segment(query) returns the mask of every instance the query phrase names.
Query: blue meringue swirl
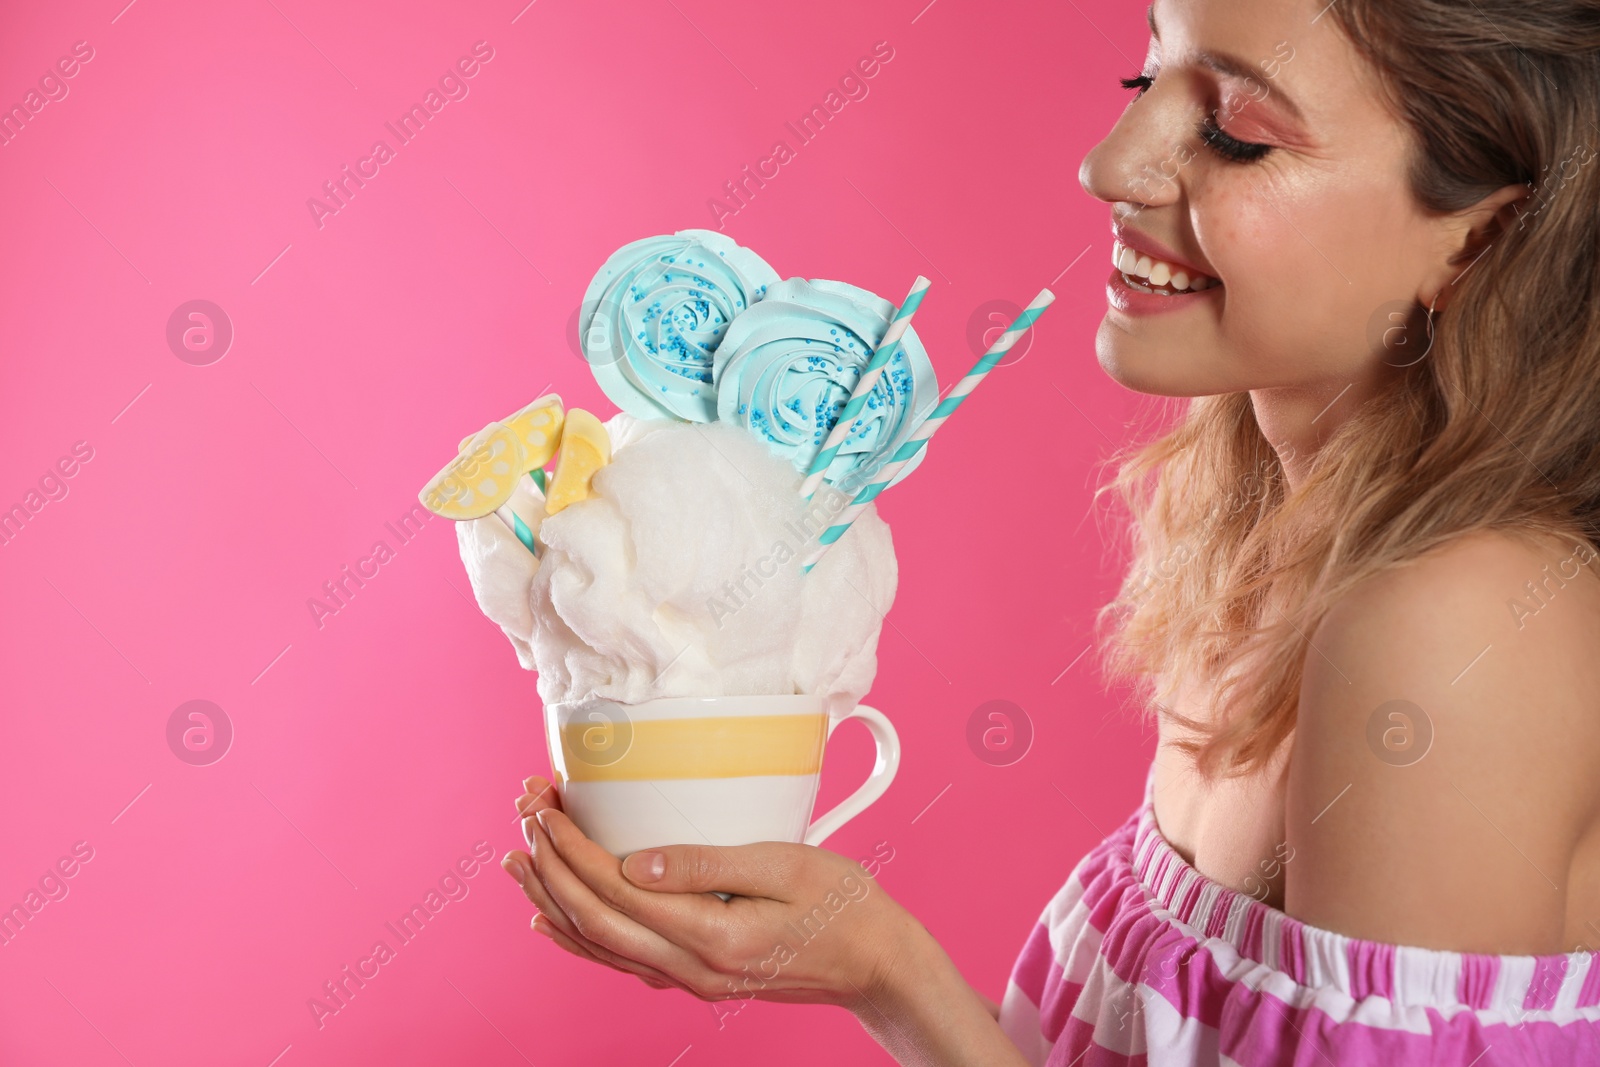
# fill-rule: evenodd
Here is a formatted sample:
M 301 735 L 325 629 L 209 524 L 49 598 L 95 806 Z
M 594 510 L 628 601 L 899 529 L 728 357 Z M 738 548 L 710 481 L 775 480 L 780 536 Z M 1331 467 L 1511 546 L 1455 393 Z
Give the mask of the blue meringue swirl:
M 584 355 L 604 393 L 621 409 L 639 418 L 672 418 L 700 423 L 717 419 L 717 399 L 713 381 L 713 355 L 731 322 L 759 301 L 779 276 L 761 257 L 714 230 L 690 229 L 630 242 L 609 257 L 587 287 L 579 318 L 579 335 Z
M 817 453 L 891 321 L 896 305 L 867 291 L 842 282 L 793 278 L 771 285 L 761 302 L 735 317 L 715 351 L 714 368 L 718 419 L 740 423 L 804 473 Z M 860 488 L 892 455 L 939 402 L 935 372 L 913 328 L 908 330 L 826 472 L 824 481 L 848 493 Z M 925 449 L 895 479 L 896 483 L 921 462 Z

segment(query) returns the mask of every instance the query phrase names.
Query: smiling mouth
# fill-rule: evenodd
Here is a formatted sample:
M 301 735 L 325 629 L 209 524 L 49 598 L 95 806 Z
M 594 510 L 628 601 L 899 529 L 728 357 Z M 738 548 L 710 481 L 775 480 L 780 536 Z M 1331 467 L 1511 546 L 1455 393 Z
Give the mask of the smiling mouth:
M 1219 279 L 1137 252 L 1113 241 L 1113 265 L 1121 272 L 1124 283 L 1136 291 L 1157 295 L 1172 296 L 1223 286 Z

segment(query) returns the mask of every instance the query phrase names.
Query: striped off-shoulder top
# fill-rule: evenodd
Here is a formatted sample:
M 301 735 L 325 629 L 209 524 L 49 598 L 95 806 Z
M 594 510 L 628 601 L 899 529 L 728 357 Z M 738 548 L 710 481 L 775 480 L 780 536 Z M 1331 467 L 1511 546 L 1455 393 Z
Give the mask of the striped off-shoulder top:
M 1181 858 L 1156 827 L 1148 777 L 1143 802 L 1127 821 L 1081 861 L 1044 911 L 1015 962 L 1001 1007 L 1000 1024 L 1032 1064 L 1071 1067 L 1228 1065 L 1242 1067 L 1450 1064 L 1465 1067 L 1600 1063 L 1600 953 L 1523 956 L 1456 953 L 1353 939 L 1299 922 L 1277 909 L 1207 879 Z

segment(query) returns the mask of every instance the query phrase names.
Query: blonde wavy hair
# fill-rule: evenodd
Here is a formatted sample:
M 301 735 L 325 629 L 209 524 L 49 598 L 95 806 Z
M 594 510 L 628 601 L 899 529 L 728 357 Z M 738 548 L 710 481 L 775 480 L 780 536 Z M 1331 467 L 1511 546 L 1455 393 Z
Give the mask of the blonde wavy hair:
M 1200 738 L 1178 740 L 1205 776 L 1245 774 L 1264 765 L 1294 728 L 1303 663 L 1310 637 L 1331 606 L 1359 583 L 1466 533 L 1487 529 L 1600 544 L 1600 165 L 1600 1 L 1539 0 L 1342 0 L 1331 9 L 1342 29 L 1378 71 L 1389 105 L 1413 134 L 1409 190 L 1428 211 L 1458 212 L 1510 183 L 1530 186 L 1516 221 L 1461 257 L 1464 273 L 1436 316 L 1416 306 L 1411 322 L 1431 322 L 1431 348 L 1396 377 L 1396 387 L 1367 402 L 1317 451 L 1303 485 L 1288 495 L 1280 457 L 1258 427 L 1248 392 L 1189 399 L 1165 434 L 1109 457 L 1117 472 L 1094 496 L 1113 491 L 1126 510 L 1132 563 L 1116 597 L 1095 616 L 1107 681 L 1134 679 L 1137 704 L 1172 718 Z M 1216 686 L 1208 719 L 1190 718 L 1166 707 L 1185 677 Z

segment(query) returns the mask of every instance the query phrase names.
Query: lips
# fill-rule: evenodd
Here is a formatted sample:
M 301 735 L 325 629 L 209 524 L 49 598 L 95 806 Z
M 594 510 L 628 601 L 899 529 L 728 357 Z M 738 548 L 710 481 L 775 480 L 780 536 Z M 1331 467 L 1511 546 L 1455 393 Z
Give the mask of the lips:
M 1180 292 L 1164 289 L 1152 289 L 1136 278 L 1132 280 L 1118 268 L 1107 273 L 1107 299 L 1111 309 L 1133 317 L 1160 316 L 1216 302 L 1224 291 L 1223 286 L 1215 285 L 1203 290 L 1190 289 Z

